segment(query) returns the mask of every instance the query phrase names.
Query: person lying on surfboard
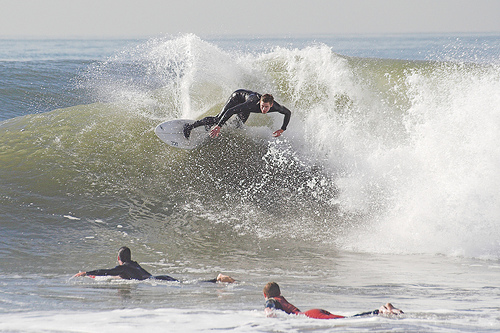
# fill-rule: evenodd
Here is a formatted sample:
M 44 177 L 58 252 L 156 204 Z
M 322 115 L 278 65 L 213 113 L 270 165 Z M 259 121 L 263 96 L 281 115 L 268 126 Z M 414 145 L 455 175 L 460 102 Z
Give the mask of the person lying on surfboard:
M 102 276 L 108 276 L 130 280 L 140 280 L 153 279 L 169 281 L 179 281 L 176 279 L 166 275 L 154 276 L 142 268 L 136 261 L 132 261 L 131 256 L 131 250 L 127 247 L 124 246 L 119 249 L 118 254 L 118 261 L 119 265 L 111 269 L 101 269 L 85 272 L 79 272 L 72 277 L 89 276 L 89 277 Z M 205 282 L 221 282 L 232 283 L 236 281 L 227 275 L 219 274 L 215 279 L 204 281 Z
M 308 317 L 318 319 L 331 319 L 346 318 L 345 316 L 335 315 L 323 309 L 312 309 L 305 312 L 300 311 L 297 307 L 287 301 L 281 294 L 279 286 L 276 282 L 268 282 L 263 289 L 264 296 L 266 300 L 265 307 L 265 312 L 267 317 L 275 317 L 276 315 L 275 310 L 281 310 L 289 314 L 303 314 Z M 355 317 L 373 315 L 396 315 L 403 314 L 403 311 L 394 307 L 391 303 L 387 303 L 376 310 L 362 313 L 352 316 Z
M 286 129 L 292 113 L 286 107 L 282 106 L 276 102 L 271 94 L 266 94 L 262 95 L 258 93 L 249 90 L 239 89 L 232 93 L 221 112 L 216 116 L 210 116 L 194 122 L 193 124 L 186 124 L 184 127 L 184 137 L 189 138 L 192 130 L 197 127 L 202 126 L 215 127 L 211 128 L 210 137 L 215 139 L 220 133 L 220 129 L 233 115 L 237 114 L 240 120 L 244 123 L 248 120 L 250 113 L 261 113 L 265 114 L 269 112 L 278 112 L 284 115 L 284 119 L 281 128 L 273 133 L 274 138 L 280 136 Z

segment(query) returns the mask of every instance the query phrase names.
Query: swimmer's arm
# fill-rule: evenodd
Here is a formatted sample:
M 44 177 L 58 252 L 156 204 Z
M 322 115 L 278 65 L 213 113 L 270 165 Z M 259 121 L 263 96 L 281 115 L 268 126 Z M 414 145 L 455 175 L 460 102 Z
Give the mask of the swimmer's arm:
M 109 269 L 101 269 L 85 272 L 79 272 L 72 277 L 89 276 L 108 276 L 113 277 L 120 278 L 120 276 L 123 272 L 124 269 L 123 266 L 116 266 L 115 268 Z
M 278 130 L 273 133 L 274 138 L 275 137 L 279 137 L 286 130 L 290 120 L 291 116 L 291 111 L 284 106 L 280 105 L 276 102 L 275 103 L 276 111 L 284 115 L 283 123 L 281 129 Z
M 281 106 L 281 110 L 279 112 L 284 115 L 284 118 L 283 123 L 281 129 L 283 131 L 285 131 L 289 123 L 291 116 L 291 111 L 285 107 L 283 106 Z

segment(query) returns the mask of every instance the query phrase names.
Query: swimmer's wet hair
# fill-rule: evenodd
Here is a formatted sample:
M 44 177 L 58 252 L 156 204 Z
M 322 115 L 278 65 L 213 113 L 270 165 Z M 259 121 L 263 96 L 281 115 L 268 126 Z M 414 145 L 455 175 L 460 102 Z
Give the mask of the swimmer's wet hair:
M 120 261 L 124 263 L 132 261 L 131 260 L 131 251 L 128 247 L 124 246 L 125 247 L 121 247 L 118 252 L 118 257 L 120 260 Z
M 266 284 L 263 290 L 264 294 L 268 297 L 277 297 L 281 295 L 280 289 L 279 285 L 275 282 L 270 282 Z

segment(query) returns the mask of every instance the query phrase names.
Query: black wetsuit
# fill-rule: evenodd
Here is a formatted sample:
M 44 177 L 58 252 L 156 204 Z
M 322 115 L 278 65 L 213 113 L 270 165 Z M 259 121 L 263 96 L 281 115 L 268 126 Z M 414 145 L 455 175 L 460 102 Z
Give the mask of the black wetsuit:
M 100 269 L 86 272 L 86 275 L 93 276 L 118 276 L 123 279 L 131 280 L 132 279 L 141 280 L 150 279 L 150 278 L 169 281 L 179 281 L 176 279 L 166 275 L 160 276 L 154 276 L 142 268 L 138 263 L 134 261 L 130 261 L 117 266 L 111 269 Z
M 248 120 L 250 113 L 262 113 L 260 106 L 260 102 L 261 94 L 248 90 L 241 89 L 234 91 L 226 103 L 222 111 L 216 116 L 209 116 L 195 122 L 188 127 L 188 133 L 185 132 L 186 137 L 189 137 L 189 134 L 192 129 L 201 126 L 210 126 L 217 125 L 221 127 L 234 115 L 237 114 L 240 120 L 244 123 Z M 274 101 L 272 106 L 268 112 L 278 112 L 284 115 L 283 123 L 281 129 L 285 131 L 290 120 L 291 114 L 290 110 Z

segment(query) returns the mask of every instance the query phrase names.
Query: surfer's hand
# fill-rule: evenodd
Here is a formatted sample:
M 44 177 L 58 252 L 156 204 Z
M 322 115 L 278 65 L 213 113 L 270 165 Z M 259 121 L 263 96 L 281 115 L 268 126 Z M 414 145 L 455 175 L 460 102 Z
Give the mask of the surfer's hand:
M 219 274 L 216 279 L 216 281 L 221 282 L 230 283 L 234 283 L 235 281 L 232 277 L 219 273 Z
M 76 274 L 72 277 L 78 277 L 87 275 L 86 274 L 86 272 L 80 272 Z
M 278 137 L 285 131 L 282 129 L 280 129 L 278 130 L 273 133 L 273 137 Z
M 217 138 L 220 133 L 221 127 L 217 125 L 215 126 L 214 126 L 210 132 L 210 134 L 209 134 L 211 138 Z
M 265 308 L 265 313 L 266 317 L 270 317 L 273 318 L 277 317 L 277 315 L 275 311 L 274 310 L 274 309 L 269 308 Z
M 379 310 L 379 314 L 383 314 L 390 315 L 390 314 L 395 315 L 399 315 L 405 313 L 401 310 L 396 308 L 390 303 L 386 303 L 385 305 L 381 306 Z

